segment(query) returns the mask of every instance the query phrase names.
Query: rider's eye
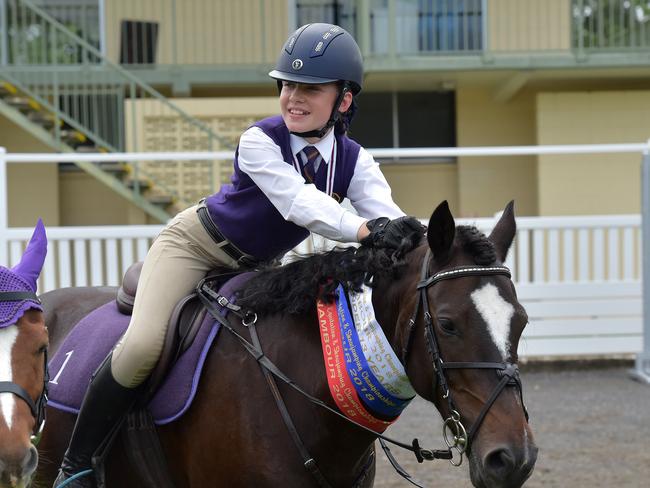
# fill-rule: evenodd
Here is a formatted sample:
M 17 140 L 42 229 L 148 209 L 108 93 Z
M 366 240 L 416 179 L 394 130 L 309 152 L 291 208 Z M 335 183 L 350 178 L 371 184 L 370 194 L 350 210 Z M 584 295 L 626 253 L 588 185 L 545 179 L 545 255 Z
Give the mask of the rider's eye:
M 457 331 L 452 321 L 451 320 L 442 318 L 438 320 L 438 323 L 440 328 L 444 333 L 451 334 L 457 334 Z

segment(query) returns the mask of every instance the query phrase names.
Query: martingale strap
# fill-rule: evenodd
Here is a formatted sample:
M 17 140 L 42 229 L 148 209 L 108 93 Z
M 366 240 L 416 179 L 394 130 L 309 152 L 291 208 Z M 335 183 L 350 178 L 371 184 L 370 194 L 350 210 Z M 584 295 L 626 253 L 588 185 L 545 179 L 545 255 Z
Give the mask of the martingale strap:
M 322 488 L 332 488 L 318 467 L 315 460 L 306 449 L 292 420 L 285 403 L 278 388 L 275 380 L 267 368 L 260 363 L 260 367 L 264 375 L 276 403 L 276 405 L 282 416 L 284 422 L 302 458 L 305 467 L 315 478 Z M 248 326 L 253 344 L 261 353 L 262 349 L 256 328 L 255 321 Z

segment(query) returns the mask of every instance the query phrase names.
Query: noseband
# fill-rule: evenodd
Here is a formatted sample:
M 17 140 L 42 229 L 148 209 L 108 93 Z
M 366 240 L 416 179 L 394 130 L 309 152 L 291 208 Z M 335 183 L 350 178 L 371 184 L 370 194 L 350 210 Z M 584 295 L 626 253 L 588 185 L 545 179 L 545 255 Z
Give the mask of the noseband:
M 0 393 L 12 393 L 27 403 L 36 422 L 31 441 L 34 445 L 38 444 L 45 424 L 45 409 L 47 402 L 49 375 L 47 351 L 45 349 L 44 358 L 44 381 L 43 388 L 38 398 L 34 401 L 23 387 L 13 382 L 6 381 L 0 382 Z M 0 292 L 0 302 L 30 300 L 41 303 L 36 294 L 31 292 Z
M 402 355 L 402 363 L 406 369 L 416 321 L 421 307 L 424 313 L 424 330 L 427 348 L 431 358 L 435 374 L 433 392 L 440 386 L 443 398 L 447 400 L 450 416 L 444 421 L 443 436 L 448 447 L 457 451 L 461 457 L 458 462 L 450 461 L 455 465 L 461 464 L 463 455 L 470 446 L 488 411 L 506 386 L 517 386 L 526 419 L 528 421 L 528 414 L 523 401 L 522 387 L 517 364 L 505 362 L 445 362 L 441 357 L 438 339 L 434 327 L 426 289 L 441 281 L 471 276 L 480 276 L 503 275 L 511 278 L 510 270 L 503 266 L 461 266 L 443 270 L 429 277 L 429 265 L 432 253 L 428 249 L 421 269 L 421 279 L 417 286 L 418 296 L 413 314 L 409 321 L 406 342 Z M 450 369 L 490 369 L 495 370 L 500 380 L 485 403 L 475 422 L 468 431 L 462 423 L 460 414 L 452 398 L 445 372 Z

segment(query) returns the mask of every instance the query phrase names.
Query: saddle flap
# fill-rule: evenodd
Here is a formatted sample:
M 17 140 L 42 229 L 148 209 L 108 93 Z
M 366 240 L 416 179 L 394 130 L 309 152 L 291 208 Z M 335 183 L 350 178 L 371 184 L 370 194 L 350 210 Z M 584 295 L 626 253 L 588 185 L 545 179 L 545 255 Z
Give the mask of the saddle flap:
M 175 307 L 170 318 L 165 339 L 160 357 L 148 381 L 146 399 L 153 395 L 165 378 L 178 359 L 192 344 L 206 316 L 206 312 L 200 301 L 196 291 L 181 300 Z

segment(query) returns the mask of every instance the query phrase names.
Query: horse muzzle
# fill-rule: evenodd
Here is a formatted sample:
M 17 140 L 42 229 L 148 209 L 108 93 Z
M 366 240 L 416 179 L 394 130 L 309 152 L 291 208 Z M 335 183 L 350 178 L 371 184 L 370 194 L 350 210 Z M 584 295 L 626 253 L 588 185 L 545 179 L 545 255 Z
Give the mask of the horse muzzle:
M 28 447 L 21 449 L 17 449 L 12 452 L 0 456 L 0 488 L 24 488 L 28 486 L 32 475 L 36 469 L 38 464 L 38 453 L 36 448 L 31 443 Z
M 490 450 L 480 456 L 471 453 L 469 457 L 470 461 L 470 475 L 473 485 L 478 488 L 520 488 L 532 473 L 536 462 L 538 449 L 532 440 L 520 449 L 507 444 L 492 446 Z

